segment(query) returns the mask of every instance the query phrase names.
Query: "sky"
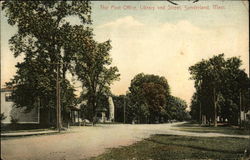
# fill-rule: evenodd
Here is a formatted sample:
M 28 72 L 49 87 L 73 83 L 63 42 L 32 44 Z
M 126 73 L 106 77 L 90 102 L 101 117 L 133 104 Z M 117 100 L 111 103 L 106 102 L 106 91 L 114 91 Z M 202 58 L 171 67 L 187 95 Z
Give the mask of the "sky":
M 114 83 L 111 87 L 112 93 L 116 95 L 125 94 L 128 90 L 131 80 L 137 73 L 153 74 L 165 77 L 168 81 L 172 95 L 179 97 L 185 100 L 189 103 L 194 92 L 193 82 L 190 78 L 188 68 L 203 59 L 207 59 L 218 54 L 224 53 L 226 58 L 234 56 L 240 57 L 243 63 L 242 67 L 248 74 L 249 62 L 249 36 L 248 25 L 249 27 L 248 10 L 249 12 L 247 1 L 200 1 L 196 3 L 192 3 L 192 1 L 180 1 L 178 7 L 176 7 L 165 1 L 161 2 L 157 1 L 120 1 L 116 2 L 112 1 L 92 1 L 92 15 L 95 38 L 98 42 L 103 42 L 110 39 L 112 47 L 110 53 L 113 60 L 112 65 L 117 66 L 121 75 L 120 80 Z M 15 64 L 23 58 L 14 58 L 8 46 L 8 39 L 18 30 L 8 25 L 3 13 L 1 11 L 1 87 L 16 73 Z M 79 19 L 72 17 L 68 20 L 73 24 L 79 24 Z

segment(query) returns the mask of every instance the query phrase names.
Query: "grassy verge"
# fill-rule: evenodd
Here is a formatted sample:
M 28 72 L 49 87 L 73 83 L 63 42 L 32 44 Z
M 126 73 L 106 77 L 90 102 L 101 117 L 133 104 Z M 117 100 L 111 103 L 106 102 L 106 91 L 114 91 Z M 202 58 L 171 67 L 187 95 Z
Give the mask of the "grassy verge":
M 134 144 L 130 146 L 122 147 L 108 150 L 108 152 L 104 154 L 97 157 L 91 158 L 91 160 L 150 160 L 154 160 L 158 159 L 162 160 L 185 159 L 239 159 L 243 157 L 244 151 L 249 144 L 248 139 L 234 138 L 218 137 L 214 138 L 181 136 L 165 135 L 155 135 L 150 138 L 144 140 L 140 142 Z
M 199 126 L 199 124 L 191 123 L 183 123 L 185 124 L 176 125 L 174 129 L 177 130 L 190 132 L 205 133 L 219 133 L 231 135 L 249 135 L 249 130 L 240 129 L 235 127 L 225 126 L 220 126 L 216 127 L 210 126 Z

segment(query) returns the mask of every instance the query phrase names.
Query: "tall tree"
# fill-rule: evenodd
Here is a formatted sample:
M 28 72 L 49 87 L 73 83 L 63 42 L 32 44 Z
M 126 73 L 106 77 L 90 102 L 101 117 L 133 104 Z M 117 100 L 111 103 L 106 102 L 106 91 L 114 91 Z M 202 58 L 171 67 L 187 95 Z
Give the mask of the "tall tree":
M 98 103 L 103 95 L 107 96 L 111 95 L 110 90 L 110 86 L 115 80 L 119 80 L 120 75 L 118 72 L 118 68 L 110 66 L 112 61 L 109 52 L 111 48 L 110 40 L 102 43 L 98 43 L 92 39 L 85 41 L 80 41 L 77 43 L 85 43 L 84 45 L 89 46 L 84 48 L 81 46 L 77 52 L 75 70 L 79 80 L 82 82 L 83 89 L 87 91 L 87 97 L 88 105 L 91 106 L 92 111 L 91 116 L 92 114 L 92 122 L 94 119 L 96 110 Z
M 170 119 L 174 119 L 180 121 L 187 120 L 189 117 L 187 110 L 186 112 L 187 107 L 187 103 L 182 99 L 174 96 L 170 96 L 168 99 L 168 100 L 165 110 L 166 110 L 169 117 L 167 118 Z
M 201 107 L 202 114 L 206 115 L 208 119 L 213 119 L 215 126 L 217 121 L 217 115 L 224 119 L 228 119 L 229 122 L 237 124 L 238 119 L 240 110 L 239 97 L 241 91 L 244 91 L 244 94 L 247 90 L 246 89 L 249 82 L 247 75 L 240 67 L 242 63 L 240 59 L 236 57 L 225 59 L 224 54 L 220 54 L 207 60 L 203 60 L 192 66 L 189 69 L 191 75 L 191 79 L 195 80 L 196 95 L 193 97 L 192 104 L 192 108 L 197 111 L 191 111 L 193 115 L 195 113 L 199 115 L 197 105 L 198 102 L 202 104 Z
M 160 119 L 162 113 L 164 113 L 164 107 L 170 94 L 170 89 L 167 81 L 165 77 L 161 77 L 156 75 L 146 75 L 142 73 L 139 74 L 138 74 L 131 80 L 131 84 L 129 88 L 130 93 L 129 95 L 133 108 L 137 108 L 135 109 L 136 117 L 134 117 L 140 121 L 147 122 L 148 120 L 152 123 L 156 122 L 155 121 Z
M 75 40 L 78 35 L 71 31 L 80 26 L 72 26 L 67 19 L 68 17 L 73 16 L 78 17 L 81 22 L 80 27 L 89 32 L 84 36 L 89 36 L 90 29 L 85 25 L 91 24 L 90 14 L 91 16 L 91 11 L 90 2 L 86 1 L 4 1 L 2 7 L 5 12 L 8 19 L 8 23 L 13 26 L 17 26 L 18 31 L 9 41 L 11 49 L 15 57 L 23 55 L 24 61 L 16 65 L 18 69 L 17 73 L 8 85 L 15 86 L 14 97 L 14 101 L 17 106 L 22 107 L 26 107 L 31 110 L 33 106 L 37 106 L 33 104 L 37 103 L 37 99 L 40 99 L 43 107 L 55 106 L 55 93 L 57 65 L 64 64 L 59 69 L 59 76 L 62 81 L 62 98 L 70 97 L 74 97 L 73 93 L 73 89 L 66 77 L 67 70 L 72 70 L 71 62 L 74 60 L 74 51 L 71 46 L 73 37 Z M 67 101 L 63 100 L 64 106 L 72 104 L 71 100 Z

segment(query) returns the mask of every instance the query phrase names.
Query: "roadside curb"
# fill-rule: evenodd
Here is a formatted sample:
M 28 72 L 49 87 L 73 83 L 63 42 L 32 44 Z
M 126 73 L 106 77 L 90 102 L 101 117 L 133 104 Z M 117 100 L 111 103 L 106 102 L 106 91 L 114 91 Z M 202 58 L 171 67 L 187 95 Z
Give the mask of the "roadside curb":
M 5 138 L 18 137 L 25 137 L 29 136 L 42 135 L 49 135 L 54 134 L 65 133 L 65 131 L 57 132 L 59 131 L 49 131 L 45 132 L 29 132 L 31 133 L 27 132 L 23 133 L 19 132 L 15 133 L 1 133 L 1 138 Z

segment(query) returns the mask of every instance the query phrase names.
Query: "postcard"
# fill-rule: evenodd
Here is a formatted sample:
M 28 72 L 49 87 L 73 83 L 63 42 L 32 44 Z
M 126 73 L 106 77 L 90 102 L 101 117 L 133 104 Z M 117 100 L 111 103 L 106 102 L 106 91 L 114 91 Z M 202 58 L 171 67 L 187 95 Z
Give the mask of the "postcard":
M 249 0 L 162 0 L 160 1 L 1 1 L 1 8 L 1 160 L 80 160 L 85 159 L 114 160 L 219 159 L 248 159 L 250 155 L 250 118 L 249 37 Z

